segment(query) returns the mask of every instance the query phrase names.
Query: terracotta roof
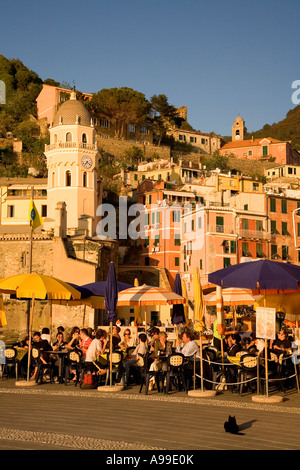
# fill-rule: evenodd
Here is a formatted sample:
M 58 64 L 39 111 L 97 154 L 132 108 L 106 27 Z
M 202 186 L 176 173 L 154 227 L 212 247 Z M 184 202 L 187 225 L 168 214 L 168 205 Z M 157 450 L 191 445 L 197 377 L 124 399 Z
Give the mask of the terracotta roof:
M 285 141 L 276 140 L 276 139 L 269 137 L 267 138 L 251 139 L 239 141 L 237 142 L 231 142 L 224 144 L 221 148 L 221 150 L 229 148 L 239 148 L 246 147 L 259 146 L 263 140 L 267 140 L 271 142 L 272 143 L 284 143 Z

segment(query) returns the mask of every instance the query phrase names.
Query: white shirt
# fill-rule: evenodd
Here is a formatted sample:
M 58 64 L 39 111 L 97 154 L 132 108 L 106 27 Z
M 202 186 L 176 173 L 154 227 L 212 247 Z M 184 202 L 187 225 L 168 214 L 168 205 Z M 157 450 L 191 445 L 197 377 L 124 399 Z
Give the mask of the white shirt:
M 192 356 L 193 356 L 196 352 L 198 357 L 199 353 L 199 348 L 197 344 L 194 340 L 192 340 L 187 343 L 186 342 L 182 348 L 179 345 L 176 349 L 176 352 L 182 353 L 185 357 Z
M 95 338 L 90 344 L 87 350 L 85 360 L 87 362 L 94 362 L 96 359 L 96 353 L 102 349 L 102 344 L 100 340 Z

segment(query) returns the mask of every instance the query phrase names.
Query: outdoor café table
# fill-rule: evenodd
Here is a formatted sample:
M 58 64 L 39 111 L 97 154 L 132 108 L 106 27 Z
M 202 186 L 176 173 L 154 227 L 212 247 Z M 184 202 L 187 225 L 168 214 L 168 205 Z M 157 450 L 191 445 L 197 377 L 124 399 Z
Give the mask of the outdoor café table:
M 43 353 L 49 354 L 49 358 L 52 354 L 52 356 L 57 356 L 58 362 L 58 375 L 59 383 L 62 383 L 63 377 L 64 359 L 67 355 L 69 351 L 68 349 L 63 349 L 65 350 L 49 351 L 43 351 Z

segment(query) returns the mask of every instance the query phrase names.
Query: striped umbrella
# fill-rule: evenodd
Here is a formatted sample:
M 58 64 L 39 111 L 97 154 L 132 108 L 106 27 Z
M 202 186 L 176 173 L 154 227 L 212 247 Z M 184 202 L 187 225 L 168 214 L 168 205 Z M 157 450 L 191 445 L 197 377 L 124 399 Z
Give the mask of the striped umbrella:
M 185 299 L 181 296 L 175 293 L 171 290 L 159 287 L 149 286 L 145 284 L 141 286 L 136 286 L 132 288 L 121 291 L 118 295 L 118 306 L 123 306 L 130 305 L 135 306 L 158 305 L 166 305 L 181 304 L 185 302 Z
M 185 302 L 185 299 L 181 296 L 175 293 L 171 290 L 159 287 L 149 286 L 145 284 L 141 286 L 136 286 L 132 288 L 121 291 L 118 295 L 118 307 L 123 306 L 145 306 L 145 330 L 147 330 L 147 315 L 146 306 L 157 305 L 166 305 L 181 304 Z
M 257 300 L 261 297 L 252 295 L 252 290 L 248 289 L 227 288 L 222 290 L 223 298 L 223 304 L 227 306 L 234 305 L 254 305 Z M 207 306 L 216 305 L 217 299 L 216 291 L 208 294 L 204 296 L 204 301 Z

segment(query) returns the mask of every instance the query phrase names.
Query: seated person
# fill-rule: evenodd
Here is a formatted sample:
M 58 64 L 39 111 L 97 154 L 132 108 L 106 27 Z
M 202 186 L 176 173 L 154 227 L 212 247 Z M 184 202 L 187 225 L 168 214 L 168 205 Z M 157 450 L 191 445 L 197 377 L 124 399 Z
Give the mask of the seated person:
M 149 369 L 151 371 L 167 370 L 167 365 L 166 361 L 162 361 L 161 358 L 169 356 L 172 352 L 172 342 L 167 341 L 167 334 L 164 332 L 159 332 L 159 341 L 155 342 L 155 347 L 154 351 L 151 356 L 154 360 Z M 154 375 L 150 380 L 149 385 L 149 390 L 152 391 L 155 381 Z
M 123 333 L 124 339 L 119 344 L 119 348 L 124 351 L 125 351 L 130 347 L 131 347 L 135 346 L 135 342 L 134 338 L 131 337 L 131 333 L 130 329 L 125 329 L 124 334 Z
M 177 342 L 176 352 L 178 352 L 182 354 L 186 357 L 190 357 L 194 356 L 195 353 L 197 358 L 198 356 L 199 358 L 199 349 L 198 345 L 194 339 L 194 334 L 190 331 L 185 331 L 182 336 L 182 340 L 181 341 L 178 337 Z
M 49 360 L 49 356 L 45 354 L 43 354 L 43 351 L 52 351 L 52 347 L 51 346 L 47 340 L 41 338 L 41 333 L 37 331 L 33 334 L 33 347 L 41 350 L 40 360 L 43 364 L 47 364 Z M 35 380 L 38 368 L 38 366 L 36 366 L 33 374 L 30 380 Z
M 121 328 L 118 326 L 114 326 L 112 330 L 112 340 L 113 350 L 118 350 L 119 348 L 119 343 L 121 342 L 121 338 L 119 332 L 120 334 Z
M 67 342 L 64 341 L 64 336 L 63 332 L 58 332 L 56 336 L 56 340 L 53 344 L 53 351 L 61 351 L 67 346 Z
M 237 333 L 233 333 L 235 334 L 231 334 L 228 338 L 228 349 L 226 355 L 229 356 L 234 356 L 239 352 L 242 350 L 241 344 L 241 338 L 239 334 Z
M 107 360 L 103 358 L 99 358 L 105 351 L 107 343 L 107 335 L 106 331 L 102 329 L 98 329 L 96 332 L 95 337 L 90 344 L 87 350 L 85 357 L 85 368 L 90 365 L 93 370 L 92 364 L 98 369 L 98 374 L 101 375 L 106 373 Z
M 78 327 L 73 327 L 72 331 L 71 332 L 71 338 L 67 345 L 68 350 L 69 349 L 73 349 L 79 346 L 80 344 L 80 328 Z
M 282 329 L 278 332 L 277 338 L 271 345 L 271 349 L 282 351 L 291 352 L 292 344 L 291 340 L 288 337 L 288 335 L 286 331 Z
M 84 360 L 88 349 L 92 341 L 92 340 L 88 334 L 88 333 L 87 329 L 83 328 L 81 329 L 80 330 L 80 342 L 79 349 L 81 349 L 83 356 L 82 356 Z
M 47 340 L 51 345 L 51 341 L 50 332 L 49 328 L 44 328 L 43 327 L 41 336 L 42 340 Z
M 142 365 L 141 366 L 140 356 L 145 356 L 147 352 L 147 348 L 146 344 L 147 340 L 147 335 L 144 333 L 140 333 L 138 339 L 139 337 L 139 343 L 136 347 L 132 354 L 127 358 L 125 360 L 123 364 L 125 369 L 125 385 L 129 385 L 128 384 L 130 373 L 130 371 L 132 367 L 141 367 Z

